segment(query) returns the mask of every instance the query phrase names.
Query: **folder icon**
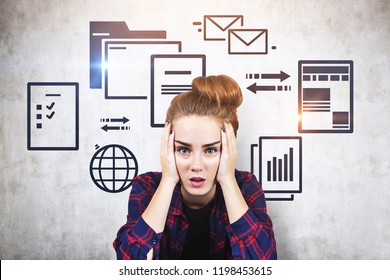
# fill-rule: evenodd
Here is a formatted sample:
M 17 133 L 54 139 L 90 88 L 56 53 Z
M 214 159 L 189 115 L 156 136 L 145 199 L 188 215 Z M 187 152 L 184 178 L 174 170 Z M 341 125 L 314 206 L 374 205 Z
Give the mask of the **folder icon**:
M 227 36 L 225 31 L 232 27 L 236 27 L 243 26 L 243 15 L 204 15 L 204 41 L 225 41 Z
M 166 39 L 166 31 L 162 30 L 130 30 L 125 22 L 121 21 L 92 21 L 90 24 L 90 88 L 102 88 L 103 81 L 102 80 L 102 62 L 103 60 L 102 55 L 103 41 L 107 39 Z
M 228 54 L 268 54 L 268 29 L 228 29 Z

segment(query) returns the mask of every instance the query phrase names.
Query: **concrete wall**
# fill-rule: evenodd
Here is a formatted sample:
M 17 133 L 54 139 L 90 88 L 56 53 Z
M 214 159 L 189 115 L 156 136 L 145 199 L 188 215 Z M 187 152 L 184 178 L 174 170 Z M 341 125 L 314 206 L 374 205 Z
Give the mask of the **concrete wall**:
M 109 56 L 117 62 L 108 65 L 108 71 L 118 71 L 109 78 L 117 78 L 109 88 L 108 97 L 123 90 L 142 95 L 147 99 L 106 99 L 104 87 L 90 87 L 90 22 L 104 22 L 122 21 L 132 30 L 166 30 L 166 41 L 182 41 L 182 54 L 205 54 L 206 75 L 223 73 L 234 77 L 243 89 L 244 101 L 239 109 L 240 125 L 238 140 L 240 155 L 236 168 L 254 171 L 259 177 L 259 149 L 265 148 L 265 136 L 299 137 L 290 146 L 302 141 L 302 180 L 286 185 L 263 181 L 264 188 L 270 190 L 290 190 L 294 201 L 268 201 L 267 206 L 274 225 L 280 259 L 390 259 L 390 227 L 389 148 L 390 102 L 389 92 L 390 54 L 390 3 L 386 1 L 250 1 L 167 1 L 147 0 L 139 1 L 41 0 L 1 0 L 0 5 L 0 113 L 0 259 L 114 259 L 115 255 L 112 244 L 117 231 L 126 219 L 129 189 L 116 193 L 104 191 L 95 184 L 90 173 L 90 163 L 98 148 L 116 144 L 126 147 L 137 158 L 137 173 L 159 169 L 159 146 L 161 128 L 151 126 L 151 94 L 150 59 L 132 64 L 131 51 L 125 58 Z M 322 61 L 324 67 L 332 61 L 354 61 L 348 68 L 348 82 L 314 83 L 308 87 L 332 88 L 331 110 L 348 112 L 347 128 L 335 129 L 326 122 L 326 113 L 299 114 L 299 98 L 302 94 L 298 64 L 301 60 Z M 204 15 L 241 15 L 244 23 L 235 25 L 238 29 L 267 29 L 268 41 L 256 43 L 262 54 L 228 54 L 228 41 L 204 41 Z M 58 99 L 45 98 L 45 91 L 52 92 L 53 86 L 32 84 L 28 93 L 28 83 L 54 83 L 78 83 L 78 111 L 75 87 L 59 86 L 54 91 L 63 95 Z M 276 86 L 275 90 L 258 90 L 256 95 L 246 88 L 253 84 Z M 290 76 L 287 80 L 261 78 L 261 74 L 274 74 L 282 71 Z M 298 131 L 300 118 L 303 123 L 317 132 Z M 104 125 L 125 126 L 124 130 L 102 130 Z M 130 120 L 125 124 L 120 124 L 110 119 L 124 117 Z M 155 52 L 178 54 L 178 50 L 164 49 Z M 299 146 L 294 146 L 295 160 L 299 159 Z M 294 161 L 295 172 L 299 172 L 299 161 Z M 250 73 L 259 75 L 260 79 L 248 78 Z M 242 53 L 246 50 L 244 45 L 235 47 Z M 284 152 L 275 152 L 275 157 L 281 158 Z M 222 39 L 230 31 L 221 31 Z M 208 25 L 208 32 L 218 32 Z M 134 83 L 127 80 L 139 76 Z M 154 52 L 145 45 L 145 52 Z M 272 152 L 264 160 L 271 160 Z M 281 84 L 283 91 L 276 90 Z M 267 198 L 275 196 L 268 192 Z

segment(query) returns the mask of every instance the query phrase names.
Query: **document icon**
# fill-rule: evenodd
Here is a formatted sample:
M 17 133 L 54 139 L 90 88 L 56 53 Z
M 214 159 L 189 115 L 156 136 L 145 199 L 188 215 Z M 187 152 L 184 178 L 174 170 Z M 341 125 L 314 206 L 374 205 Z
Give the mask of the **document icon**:
M 183 92 L 190 91 L 192 88 L 192 80 L 197 77 L 206 75 L 206 55 L 201 55 L 177 54 L 175 55 L 152 55 L 151 60 L 151 127 L 163 127 L 165 123 L 165 115 L 170 103 L 174 96 Z
M 235 27 L 243 26 L 243 15 L 204 15 L 204 41 L 222 41 L 226 40 L 226 32 L 230 28 L 234 26 Z
M 229 29 L 228 34 L 228 54 L 268 54 L 268 29 Z
M 47 83 L 36 83 L 30 82 L 27 86 L 27 124 L 28 128 L 27 139 L 27 146 L 28 150 L 78 150 L 79 146 L 79 87 L 78 83 L 57 83 L 53 82 Z

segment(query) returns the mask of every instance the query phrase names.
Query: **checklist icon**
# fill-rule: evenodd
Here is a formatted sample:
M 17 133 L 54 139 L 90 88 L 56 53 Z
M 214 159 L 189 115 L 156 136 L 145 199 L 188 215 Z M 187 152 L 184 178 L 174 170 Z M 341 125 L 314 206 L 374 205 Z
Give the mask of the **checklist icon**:
M 79 111 L 78 113 L 79 100 L 78 93 L 79 87 L 78 83 L 31 82 L 27 84 L 27 99 L 28 103 L 27 110 L 27 127 L 28 131 L 27 136 L 27 146 L 28 150 L 78 150 L 79 144 Z

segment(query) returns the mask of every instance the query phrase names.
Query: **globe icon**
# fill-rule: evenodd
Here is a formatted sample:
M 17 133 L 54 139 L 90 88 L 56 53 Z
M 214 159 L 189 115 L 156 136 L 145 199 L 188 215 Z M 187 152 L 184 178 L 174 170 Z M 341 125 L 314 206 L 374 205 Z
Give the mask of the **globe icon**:
M 97 187 L 106 192 L 115 193 L 122 192 L 130 187 L 135 176 L 137 176 L 138 170 L 138 164 L 135 156 L 130 150 L 123 146 L 115 144 L 112 144 L 99 148 L 93 156 L 90 163 L 90 176 Z

